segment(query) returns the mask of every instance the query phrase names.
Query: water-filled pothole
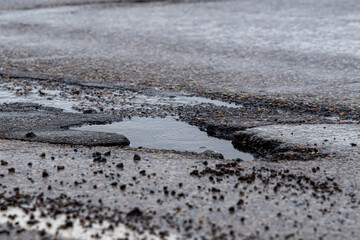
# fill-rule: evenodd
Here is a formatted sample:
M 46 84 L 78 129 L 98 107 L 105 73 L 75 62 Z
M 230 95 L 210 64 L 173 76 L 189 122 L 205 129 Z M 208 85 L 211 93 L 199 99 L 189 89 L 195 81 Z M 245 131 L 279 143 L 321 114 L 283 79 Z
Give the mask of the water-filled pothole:
M 170 117 L 164 118 L 145 118 L 135 117 L 130 120 L 126 119 L 124 121 L 103 125 L 86 125 L 81 127 L 71 128 L 75 130 L 105 132 L 116 133 L 125 135 L 130 141 L 132 147 L 143 147 L 161 149 L 170 149 L 184 151 L 202 152 L 209 150 L 220 153 L 227 159 L 231 159 L 240 158 L 249 161 L 253 160 L 254 158 L 251 154 L 242 152 L 235 149 L 230 141 L 208 136 L 205 132 L 201 131 L 196 127 Z

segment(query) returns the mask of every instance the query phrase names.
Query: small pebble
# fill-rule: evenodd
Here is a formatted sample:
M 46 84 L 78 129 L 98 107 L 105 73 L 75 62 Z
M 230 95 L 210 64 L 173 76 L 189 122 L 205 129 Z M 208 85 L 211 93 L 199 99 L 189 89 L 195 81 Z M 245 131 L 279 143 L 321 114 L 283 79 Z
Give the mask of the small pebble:
M 140 155 L 136 154 L 134 154 L 133 160 L 136 161 L 140 161 L 141 159 Z

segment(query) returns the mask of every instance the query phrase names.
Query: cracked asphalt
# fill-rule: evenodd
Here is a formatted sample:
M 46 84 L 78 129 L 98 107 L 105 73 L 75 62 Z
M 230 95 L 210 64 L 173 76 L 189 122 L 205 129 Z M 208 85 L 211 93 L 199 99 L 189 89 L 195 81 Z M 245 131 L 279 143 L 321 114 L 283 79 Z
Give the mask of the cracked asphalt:
M 359 4 L 353 0 L 340 1 L 330 0 L 293 2 L 289 1 L 144 1 L 50 0 L 10 1 L 0 1 L 0 239 L 357 239 L 360 232 L 359 218 L 360 100 L 360 31 Z M 134 117 L 171 117 L 198 127 L 209 135 L 231 141 L 236 149 L 254 154 L 255 160 L 225 159 L 213 152 L 200 153 L 141 147 L 134 148 L 125 136 L 113 133 L 75 131 L 70 128 L 87 124 L 106 124 Z

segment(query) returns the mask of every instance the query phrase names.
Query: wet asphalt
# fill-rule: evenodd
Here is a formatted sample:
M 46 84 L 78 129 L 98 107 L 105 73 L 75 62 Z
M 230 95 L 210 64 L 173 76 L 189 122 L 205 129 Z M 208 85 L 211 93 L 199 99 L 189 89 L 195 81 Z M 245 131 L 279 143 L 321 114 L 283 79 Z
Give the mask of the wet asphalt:
M 93 239 L 121 239 L 127 236 L 113 236 L 115 225 L 125 224 L 131 232 L 141 233 L 148 230 L 155 238 L 177 239 L 357 239 L 359 231 L 360 114 L 359 98 L 360 94 L 359 7 L 356 1 L 305 1 L 298 3 L 282 1 L 207 1 L 134 3 L 126 1 L 64 1 L 37 0 L 33 1 L 1 1 L 0 10 L 0 90 L 29 100 L 8 103 L 0 98 L 0 213 L 4 215 L 9 207 L 21 208 L 30 215 L 39 210 L 52 218 L 65 213 L 67 220 L 55 236 L 40 229 L 36 218 L 21 227 L 14 216 L 7 216 L 7 224 L 0 224 L 0 239 L 65 239 L 63 232 L 73 228 L 73 222 L 79 219 L 84 228 L 91 229 L 91 224 L 108 222 L 113 226 L 98 230 Z M 135 117 L 171 117 L 198 127 L 212 136 L 232 141 L 236 148 L 254 154 L 255 161 L 222 159 L 218 154 L 131 147 L 126 136 L 110 133 L 74 131 L 69 128 L 86 124 L 105 124 Z M 237 103 L 236 107 L 178 102 L 171 100 L 184 95 L 220 100 L 226 103 Z M 34 103 L 30 96 L 35 96 L 41 100 Z M 146 101 L 155 97 L 166 101 Z

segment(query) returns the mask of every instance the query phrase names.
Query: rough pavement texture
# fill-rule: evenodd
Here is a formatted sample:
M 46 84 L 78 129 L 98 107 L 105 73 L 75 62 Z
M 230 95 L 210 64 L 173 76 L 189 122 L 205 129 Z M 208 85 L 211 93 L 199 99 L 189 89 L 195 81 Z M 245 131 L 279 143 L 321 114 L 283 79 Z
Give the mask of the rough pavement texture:
M 1 57 L 3 73 L 26 75 L 32 73 L 40 75 L 44 74 L 49 78 L 61 77 L 66 78 L 74 77 L 79 80 L 131 81 L 137 84 L 146 84 L 173 89 L 207 93 L 216 92 L 243 97 L 249 95 L 287 97 L 286 102 L 294 108 L 298 106 L 290 100 L 309 103 L 324 104 L 331 108 L 334 102 L 344 105 L 351 110 L 360 110 L 356 99 L 359 94 L 359 53 L 356 44 L 359 34 L 358 18 L 359 6 L 356 1 L 325 1 L 294 3 L 279 1 L 259 1 L 228 1 L 182 4 L 171 4 L 159 3 L 130 6 L 115 5 L 111 4 L 68 7 L 61 7 L 50 9 L 35 9 L 27 11 L 3 11 L 1 15 Z
M 114 120 L 120 121 L 123 117 L 112 115 L 114 116 L 95 114 L 84 114 L 62 113 L 60 109 L 57 109 L 42 107 L 36 104 L 16 103 L 15 104 L 3 105 L 0 111 L 0 138 L 55 143 L 77 145 L 86 145 L 90 146 L 94 145 L 103 146 L 124 146 L 130 144 L 129 140 L 124 136 L 117 134 L 69 130 L 69 127 L 74 126 L 80 126 L 84 124 L 102 124 L 109 123 Z
M 60 107 L 46 107 L 31 103 L 0 104 L 0 137 L 8 140 L 0 140 L 0 207 L 3 214 L 9 206 L 24 209 L 30 216 L 39 209 L 52 218 L 65 213 L 69 221 L 80 220 L 85 227 L 106 220 L 114 225 L 123 223 L 135 232 L 146 230 L 161 237 L 220 239 L 356 239 L 359 234 L 359 188 L 360 54 L 357 41 L 360 37 L 359 4 L 354 0 L 330 0 L 293 2 L 289 1 L 217 1 L 169 4 L 164 2 L 137 4 L 114 3 L 87 4 L 91 1 L 63 1 L 37 0 L 25 1 L 0 1 L 0 70 L 1 90 L 23 96 L 36 87 L 58 91 L 59 95 L 49 100 L 70 100 L 76 113 L 63 112 Z M 100 133 L 79 133 L 69 130 L 69 126 L 117 121 L 132 116 L 171 116 L 197 126 L 211 135 L 232 140 L 237 148 L 253 152 L 257 158 L 255 162 L 227 161 L 193 153 L 148 149 L 72 146 L 76 144 L 91 145 L 127 142 L 123 136 Z M 18 230 L 14 216 L 7 216 L 8 223 L 0 228 L 0 237 L 16 234 L 20 238 L 45 237 L 42 231 Z M 206 104 L 181 103 L 170 100 L 185 94 L 236 103 L 238 107 L 229 107 Z M 111 236 L 112 228 L 100 230 L 96 237 Z M 151 102 L 145 100 L 158 96 L 169 102 Z M 50 97 L 40 90 L 36 93 L 45 100 Z M 67 145 L 52 145 L 47 143 L 67 143 Z
M 354 178 L 352 174 L 343 174 L 350 161 L 329 159 L 325 161 L 268 163 L 264 162 L 245 162 L 204 159 L 197 155 L 187 155 L 161 151 L 138 150 L 137 154 L 141 157 L 141 161 L 134 161 L 132 150 L 119 148 L 92 148 L 61 146 L 11 141 L 0 141 L 2 158 L 8 164 L 0 166 L 1 188 L 5 193 L 0 201 L 2 206 L 18 206 L 32 211 L 41 207 L 46 215 L 53 216 L 64 213 L 74 220 L 78 218 L 94 222 L 106 219 L 114 223 L 125 223 L 139 230 L 144 229 L 151 229 L 158 235 L 169 233 L 183 238 L 200 237 L 215 239 L 232 238 L 261 239 L 268 238 L 281 239 L 302 236 L 306 238 L 356 238 L 359 227 L 357 219 L 359 199 L 358 193 L 353 191 L 359 179 Z M 136 220 L 125 216 L 136 207 L 143 213 Z M 94 160 L 97 152 L 108 160 L 101 163 Z M 353 173 L 359 168 L 358 162 L 351 162 Z M 9 172 L 9 168 L 14 168 L 14 172 Z M 44 177 L 44 170 L 49 174 Z M 106 217 L 111 213 L 112 217 Z
M 300 124 L 298 125 L 275 125 L 252 128 L 238 133 L 234 141 L 241 145 L 242 141 L 246 141 L 246 145 L 244 142 L 244 147 L 249 146 L 254 146 L 254 152 L 257 147 L 269 148 L 267 150 L 276 154 L 293 154 L 290 149 L 297 149 L 298 155 L 303 155 L 308 156 L 303 152 L 310 151 L 310 154 L 314 155 L 323 153 L 328 154 L 335 158 L 345 158 L 349 160 L 360 158 L 360 124 Z M 275 155 L 272 158 L 278 159 L 280 157 Z M 262 142 L 256 142 L 262 139 L 266 140 Z M 307 160 L 303 156 L 303 160 Z M 273 145 L 273 148 L 268 147 Z M 270 146 L 265 146 L 267 144 Z

